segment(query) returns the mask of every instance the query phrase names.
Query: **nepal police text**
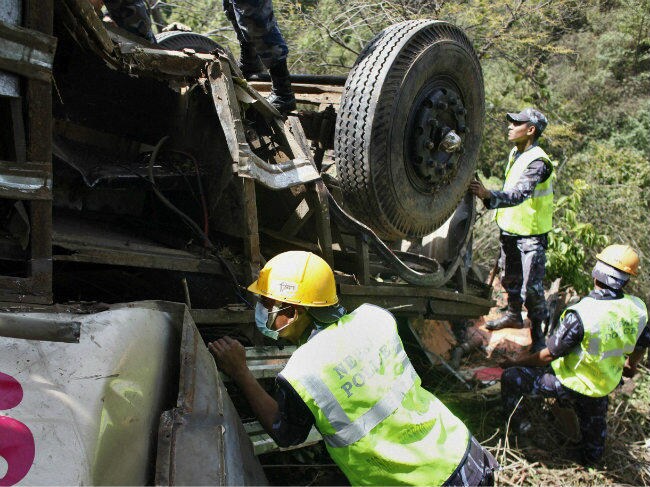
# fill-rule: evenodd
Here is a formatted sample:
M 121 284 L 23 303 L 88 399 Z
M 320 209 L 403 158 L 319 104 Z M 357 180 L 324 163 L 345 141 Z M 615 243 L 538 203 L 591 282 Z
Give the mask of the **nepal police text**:
M 403 349 L 400 342 L 394 343 L 386 343 L 379 348 L 379 357 L 374 356 L 373 348 L 366 348 L 357 350 L 353 355 L 348 355 L 340 362 L 333 367 L 334 372 L 338 375 L 339 382 L 341 383 L 340 387 L 346 394 L 349 399 L 354 393 L 354 388 L 362 387 L 373 377 L 378 373 L 384 374 L 388 372 L 398 375 L 402 372 L 403 366 L 401 357 Z M 388 364 L 396 366 L 394 370 L 385 370 Z

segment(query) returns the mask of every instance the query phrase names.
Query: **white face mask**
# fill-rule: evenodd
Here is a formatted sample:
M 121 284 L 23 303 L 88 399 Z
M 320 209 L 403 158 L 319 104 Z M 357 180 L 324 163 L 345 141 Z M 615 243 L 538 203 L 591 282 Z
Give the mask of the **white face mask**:
M 275 304 L 270 311 L 258 300 L 255 311 L 255 322 L 258 329 L 262 334 L 274 340 L 277 340 L 279 336 L 279 332 L 292 324 L 291 321 L 278 330 L 271 329 L 276 319 L 279 312 L 290 308 L 290 306 L 282 308 Z

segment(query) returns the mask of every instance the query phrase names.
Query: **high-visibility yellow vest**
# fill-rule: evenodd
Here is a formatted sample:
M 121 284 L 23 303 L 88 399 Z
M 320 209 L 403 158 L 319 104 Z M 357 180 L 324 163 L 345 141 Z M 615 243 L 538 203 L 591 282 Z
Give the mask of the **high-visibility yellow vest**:
M 575 305 L 568 308 L 563 315 L 570 310 L 576 312 L 580 317 L 584 330 L 584 336 L 581 344 L 568 355 L 555 360 L 551 364 L 556 376 L 565 387 L 590 397 L 602 397 L 614 390 L 620 381 L 626 358 L 634 349 L 636 343 L 647 323 L 647 310 L 645 305 L 639 298 L 626 294 L 623 298 L 611 300 L 598 300 L 587 296 Z
M 407 357 L 398 334 L 394 317 L 384 309 L 365 304 L 315 336 L 295 352 L 280 375 L 288 381 L 308 406 L 332 458 L 346 475 L 352 485 L 442 485 L 465 459 L 470 443 L 470 434 L 465 425 L 448 410 L 435 396 L 421 387 L 421 380 Z
M 518 205 L 511 207 L 497 209 L 495 217 L 498 226 L 503 230 L 511 234 L 527 236 L 548 233 L 552 228 L 553 200 L 553 171 L 546 180 L 537 184 L 531 196 Z M 514 187 L 529 165 L 537 159 L 542 159 L 553 169 L 553 163 L 545 152 L 538 146 L 534 146 L 523 152 L 515 161 L 517 147 L 513 148 L 509 156 L 509 160 L 505 174 L 504 191 L 514 188 Z

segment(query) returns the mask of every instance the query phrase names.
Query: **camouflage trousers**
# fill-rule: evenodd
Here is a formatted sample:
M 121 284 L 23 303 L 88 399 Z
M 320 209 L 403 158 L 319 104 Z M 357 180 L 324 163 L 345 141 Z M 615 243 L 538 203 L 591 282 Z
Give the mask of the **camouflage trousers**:
M 608 405 L 608 396 L 596 398 L 585 396 L 563 386 L 550 367 L 512 367 L 505 370 L 501 379 L 501 391 L 504 416 L 508 418 L 517 405 L 521 396 L 537 396 L 557 398 L 564 404 L 570 404 L 576 413 L 579 421 L 581 436 L 581 454 L 584 462 L 591 463 L 598 461 L 602 456 L 604 449 L 607 432 L 606 418 Z M 522 408 L 518 407 L 512 417 L 511 424 L 515 429 L 524 421 Z
M 156 42 L 152 29 L 152 25 L 148 10 L 144 0 L 103 0 L 106 7 L 112 20 L 120 27 L 125 30 L 144 38 L 152 43 Z
M 547 239 L 546 235 L 525 237 L 505 235 L 500 236 L 501 250 L 500 265 L 503 270 L 502 284 L 508 295 L 508 306 L 515 309 L 521 309 L 522 304 L 526 305 L 529 319 L 536 324 L 548 319 L 548 309 L 544 294 L 543 280 L 545 273 Z
M 494 485 L 494 472 L 499 470 L 499 464 L 490 452 L 483 448 L 477 440 L 472 435 L 466 456 L 453 474 L 444 482 L 443 486 L 490 486 Z
M 253 58 L 258 55 L 267 68 L 286 60 L 288 52 L 288 48 L 276 21 L 271 0 L 223 0 L 223 7 L 236 32 L 242 51 Z

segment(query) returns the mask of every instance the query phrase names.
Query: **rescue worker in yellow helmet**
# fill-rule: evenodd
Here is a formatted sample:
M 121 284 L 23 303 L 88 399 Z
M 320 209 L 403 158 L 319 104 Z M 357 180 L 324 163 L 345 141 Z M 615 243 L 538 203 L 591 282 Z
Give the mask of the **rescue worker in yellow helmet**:
M 650 331 L 646 306 L 639 298 L 624 293 L 623 289 L 630 277 L 637 275 L 639 260 L 637 253 L 628 245 L 611 245 L 597 255 L 597 262 L 593 269 L 594 289 L 588 296 L 564 311 L 557 329 L 547 340 L 547 347 L 516 362 L 508 361 L 502 365 L 509 367 L 503 374 L 501 384 L 504 417 L 508 418 L 516 407 L 510 423 L 516 433 L 525 435 L 531 432 L 532 426 L 524 417 L 517 405 L 521 396 L 532 394 L 558 398 L 561 402 L 572 405 L 578 417 L 581 431 L 581 461 L 587 465 L 597 462 L 603 454 L 606 436 L 606 419 L 608 396 L 619 384 L 623 375 L 630 377 L 635 374 L 637 365 L 650 345 Z
M 502 284 L 508 295 L 508 310 L 501 317 L 486 324 L 486 329 L 495 330 L 506 328 L 522 328 L 524 324 L 521 316 L 522 304 L 526 304 L 527 314 L 531 324 L 531 334 L 534 351 L 544 347 L 542 323 L 548 319 L 548 309 L 544 294 L 543 281 L 545 273 L 546 249 L 548 244 L 547 235 L 552 228 L 553 200 L 553 176 L 554 166 L 550 158 L 538 144 L 538 140 L 547 125 L 547 118 L 535 108 L 527 108 L 518 113 L 507 113 L 508 127 L 508 140 L 515 145 L 510 152 L 505 173 L 505 179 L 502 191 L 488 191 L 480 181 L 471 182 L 469 190 L 482 200 L 487 209 L 496 209 L 495 219 L 500 231 L 500 242 L 501 248 L 500 265 L 503 270 Z
M 269 260 L 249 290 L 259 296 L 256 312 L 256 325 L 267 335 L 284 337 L 300 346 L 277 378 L 277 391 L 274 398 L 262 388 L 247 368 L 244 347 L 229 336 L 208 344 L 219 369 L 230 376 L 240 387 L 265 430 L 281 446 L 298 444 L 305 440 L 313 424 L 318 429 L 332 458 L 354 485 L 493 485 L 493 472 L 498 466 L 492 455 L 481 447 L 464 425 L 432 394 L 421 387 L 421 380 L 408 359 L 397 331 L 396 320 L 387 310 L 365 303 L 349 315 L 339 306 L 333 273 L 326 261 L 311 253 L 291 250 Z

